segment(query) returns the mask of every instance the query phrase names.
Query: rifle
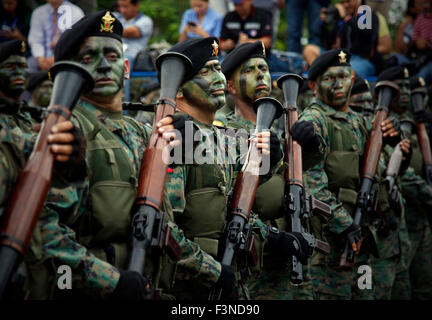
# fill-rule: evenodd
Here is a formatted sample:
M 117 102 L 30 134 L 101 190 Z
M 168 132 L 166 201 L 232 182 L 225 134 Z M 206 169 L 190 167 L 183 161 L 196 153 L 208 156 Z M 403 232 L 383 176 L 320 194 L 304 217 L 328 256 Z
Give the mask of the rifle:
M 133 270 L 143 275 L 146 257 L 150 248 L 161 253 L 163 249 L 175 261 L 181 260 L 181 248 L 173 237 L 169 226 L 161 209 L 168 165 L 163 160 L 163 150 L 169 144 L 158 132 L 156 125 L 163 118 L 174 114 L 176 109 L 175 98 L 179 87 L 183 81 L 185 75 L 192 67 L 192 63 L 189 58 L 182 54 L 174 52 L 166 52 L 158 57 L 156 62 L 161 73 L 161 93 L 157 105 L 149 147 L 145 150 L 141 166 L 139 181 L 138 192 L 134 207 L 135 213 L 132 220 L 132 250 L 129 262 L 128 270 Z
M 10 197 L 0 231 L 0 299 L 4 293 L 13 272 L 22 257 L 24 257 L 51 183 L 54 158 L 47 140 L 53 126 L 68 119 L 75 104 L 82 93 L 91 91 L 94 85 L 93 79 L 89 72 L 78 63 L 70 62 L 57 62 L 50 70 L 51 75 L 55 78 L 50 106 L 47 110 L 47 115 L 44 121 L 33 151 L 26 165 L 21 172 Z
M 329 254 L 330 250 L 328 243 L 317 239 L 306 232 L 303 223 L 305 219 L 312 217 L 313 214 L 319 214 L 328 219 L 331 215 L 331 210 L 330 206 L 316 199 L 311 195 L 308 194 L 303 184 L 302 153 L 302 149 L 299 143 L 293 139 L 290 133 L 291 128 L 298 119 L 297 106 L 297 101 L 298 91 L 303 81 L 302 77 L 296 74 L 285 74 L 277 80 L 278 87 L 282 90 L 284 95 L 285 131 L 285 162 L 289 164 L 285 172 L 285 201 L 286 214 L 291 223 L 291 232 L 300 232 L 315 250 L 324 254 Z M 296 257 L 292 256 L 289 263 L 291 282 L 296 285 L 303 283 L 303 267 Z
M 259 172 L 262 161 L 262 157 L 259 153 L 256 143 L 252 140 L 250 144 L 246 160 L 240 172 L 237 177 L 232 199 L 230 206 L 231 219 L 228 224 L 225 236 L 225 245 L 221 261 L 221 265 L 233 265 L 234 257 L 239 258 L 245 257 L 250 265 L 256 265 L 257 259 L 252 231 L 252 226 L 248 223 L 255 196 L 259 183 L 260 176 Z M 258 98 L 254 103 L 254 108 L 257 115 L 255 134 L 270 128 L 275 118 L 279 117 L 282 113 L 282 107 L 279 101 L 270 97 Z M 209 300 L 220 300 L 222 296 L 222 289 L 218 288 L 213 288 L 210 293 Z
M 123 110 L 128 111 L 141 111 L 150 112 L 154 113 L 155 111 L 154 106 L 155 108 L 156 104 L 145 104 L 138 102 L 123 102 L 122 106 Z
M 428 185 L 432 186 L 432 156 L 430 142 L 428 134 L 424 123 L 416 123 L 416 129 L 420 148 L 422 155 L 424 165 L 424 169 L 425 179 Z M 425 109 L 424 108 L 423 101 L 425 93 L 423 88 L 419 88 L 412 90 L 411 95 L 412 106 L 414 115 Z
M 386 178 L 389 182 L 389 195 L 393 206 L 399 202 L 399 195 L 398 188 L 396 182 L 397 178 L 399 174 L 402 162 L 403 154 L 399 143 L 394 149 L 390 157 L 386 170 Z
M 360 226 L 363 214 L 367 214 L 374 205 L 374 197 L 372 193 L 379 160 L 383 144 L 383 134 L 380 125 L 387 117 L 390 104 L 394 96 L 400 92 L 398 86 L 389 81 L 380 81 L 375 86 L 375 90 L 378 94 L 378 103 L 375 109 L 376 113 L 371 133 L 366 145 L 361 178 L 361 186 L 358 194 L 354 217 L 354 222 Z M 351 243 L 347 239 L 340 261 L 340 267 L 345 268 L 352 268 L 354 264 L 354 252 Z

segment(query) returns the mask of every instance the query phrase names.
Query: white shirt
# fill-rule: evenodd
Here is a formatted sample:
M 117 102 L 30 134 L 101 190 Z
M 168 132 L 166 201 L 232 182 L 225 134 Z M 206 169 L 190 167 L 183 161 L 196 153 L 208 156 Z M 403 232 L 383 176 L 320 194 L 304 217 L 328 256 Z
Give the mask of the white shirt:
M 30 23 L 30 30 L 28 38 L 28 41 L 31 48 L 32 55 L 35 57 L 50 57 L 54 55 L 53 51 L 51 47 L 51 42 L 55 35 L 57 29 L 52 24 L 53 22 L 54 8 L 48 3 L 35 9 L 32 15 Z M 60 34 L 79 20 L 84 16 L 83 11 L 77 6 L 68 1 L 64 1 L 57 11 L 58 15 L 57 26 L 59 30 Z

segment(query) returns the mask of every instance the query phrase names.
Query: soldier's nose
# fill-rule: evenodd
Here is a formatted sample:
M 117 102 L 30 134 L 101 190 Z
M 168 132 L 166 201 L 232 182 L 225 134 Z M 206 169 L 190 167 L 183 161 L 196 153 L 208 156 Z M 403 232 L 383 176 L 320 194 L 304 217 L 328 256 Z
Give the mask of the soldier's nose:
M 110 65 L 106 59 L 107 58 L 102 58 L 102 60 L 99 66 L 98 67 L 98 72 L 105 73 L 111 70 L 111 66 Z

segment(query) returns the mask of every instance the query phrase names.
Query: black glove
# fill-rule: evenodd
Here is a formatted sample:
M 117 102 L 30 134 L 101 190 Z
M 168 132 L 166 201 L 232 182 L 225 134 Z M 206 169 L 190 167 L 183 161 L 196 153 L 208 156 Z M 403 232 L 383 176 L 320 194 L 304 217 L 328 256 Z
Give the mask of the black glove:
M 228 299 L 232 298 L 234 293 L 235 293 L 236 283 L 236 276 L 234 270 L 231 266 L 225 265 L 222 264 L 222 271 L 215 285 L 215 288 L 222 289 L 222 297 L 226 299 Z
M 283 153 L 282 155 L 281 145 L 279 139 L 275 133 L 271 131 L 270 140 L 270 168 L 272 168 L 282 159 Z
M 290 233 L 283 231 L 276 231 L 277 229 L 273 227 L 270 227 L 269 237 L 268 242 L 270 252 L 280 255 L 286 260 L 292 256 L 296 256 L 302 264 L 307 264 L 308 258 L 312 255 L 313 251 L 313 247 L 310 246 L 308 242 L 301 233 L 295 232 Z
M 421 123 L 427 123 L 432 124 L 432 111 L 422 110 L 415 114 L 415 118 L 416 122 Z
M 200 142 L 194 140 L 195 134 L 198 130 L 198 129 L 195 124 L 193 124 L 192 129 L 192 136 L 190 136 L 186 137 L 186 118 L 182 115 L 170 115 L 169 117 L 173 118 L 173 123 L 174 129 L 179 131 L 181 135 L 181 137 L 177 137 L 176 136 L 176 140 L 181 138 L 182 144 L 182 163 L 193 162 L 193 159 L 187 159 L 184 157 L 193 156 L 196 145 Z M 192 152 L 185 152 L 185 143 L 186 139 L 193 139 L 193 148 Z M 174 154 L 174 148 L 171 152 L 171 156 L 175 155 Z M 173 165 L 176 166 L 175 162 Z
M 71 143 L 72 147 L 72 154 L 67 162 L 63 162 L 55 161 L 55 167 L 56 173 L 64 177 L 68 181 L 73 182 L 78 181 L 83 179 L 87 176 L 86 153 L 86 142 L 85 138 L 80 129 L 74 126 L 70 133 L 73 134 L 74 138 L 73 142 Z
M 150 299 L 152 295 L 152 286 L 151 281 L 146 278 L 135 271 L 120 271 L 120 278 L 116 287 L 110 297 L 111 299 L 124 300 L 133 300 L 137 301 Z
M 401 141 L 402 134 L 400 122 L 398 119 L 393 116 L 389 116 L 388 119 L 389 120 L 390 120 L 393 125 L 394 129 L 399 133 L 398 135 L 393 137 L 387 136 L 383 138 L 383 143 L 391 146 L 394 147 Z
M 302 147 L 306 151 L 311 152 L 318 151 L 321 143 L 320 139 L 318 135 L 315 130 L 313 123 L 310 121 L 296 121 L 291 128 L 290 133 L 293 139 L 297 141 Z
M 361 226 L 355 223 L 354 223 L 346 230 L 345 231 L 346 235 L 350 244 L 357 243 L 361 240 L 362 237 Z

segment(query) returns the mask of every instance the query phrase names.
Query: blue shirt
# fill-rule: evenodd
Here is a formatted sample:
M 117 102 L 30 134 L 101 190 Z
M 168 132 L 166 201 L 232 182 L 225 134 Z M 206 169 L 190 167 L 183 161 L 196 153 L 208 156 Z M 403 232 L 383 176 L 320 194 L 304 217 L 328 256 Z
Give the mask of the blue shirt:
M 141 36 L 138 38 L 122 38 L 124 50 L 125 57 L 128 58 L 131 64 L 132 65 L 135 58 L 138 52 L 145 49 L 153 31 L 153 22 L 151 18 L 145 15 L 140 12 L 138 16 L 127 21 L 120 13 L 116 12 L 114 14 L 117 19 L 122 23 L 124 29 L 134 26 L 138 28 L 140 32 Z
M 84 16 L 83 11 L 77 6 L 68 1 L 64 1 L 58 10 L 58 18 L 57 26 L 53 26 L 53 22 L 54 8 L 48 3 L 35 9 L 32 15 L 30 25 L 30 32 L 28 37 L 28 41 L 31 48 L 32 54 L 35 57 L 51 57 L 54 55 L 51 46 L 51 42 L 55 35 L 57 27 L 59 30 L 60 34 L 70 27 Z
M 209 7 L 202 21 L 201 26 L 209 35 L 209 36 L 220 37 L 220 35 L 222 24 L 222 19 L 224 19 L 220 15 L 210 8 Z M 184 12 L 182 19 L 181 25 L 179 31 L 180 34 L 187 23 L 188 22 L 195 22 L 196 24 L 200 24 L 198 17 L 196 13 L 193 9 L 189 9 Z M 195 37 L 201 37 L 197 34 L 188 32 L 187 35 L 188 38 Z

